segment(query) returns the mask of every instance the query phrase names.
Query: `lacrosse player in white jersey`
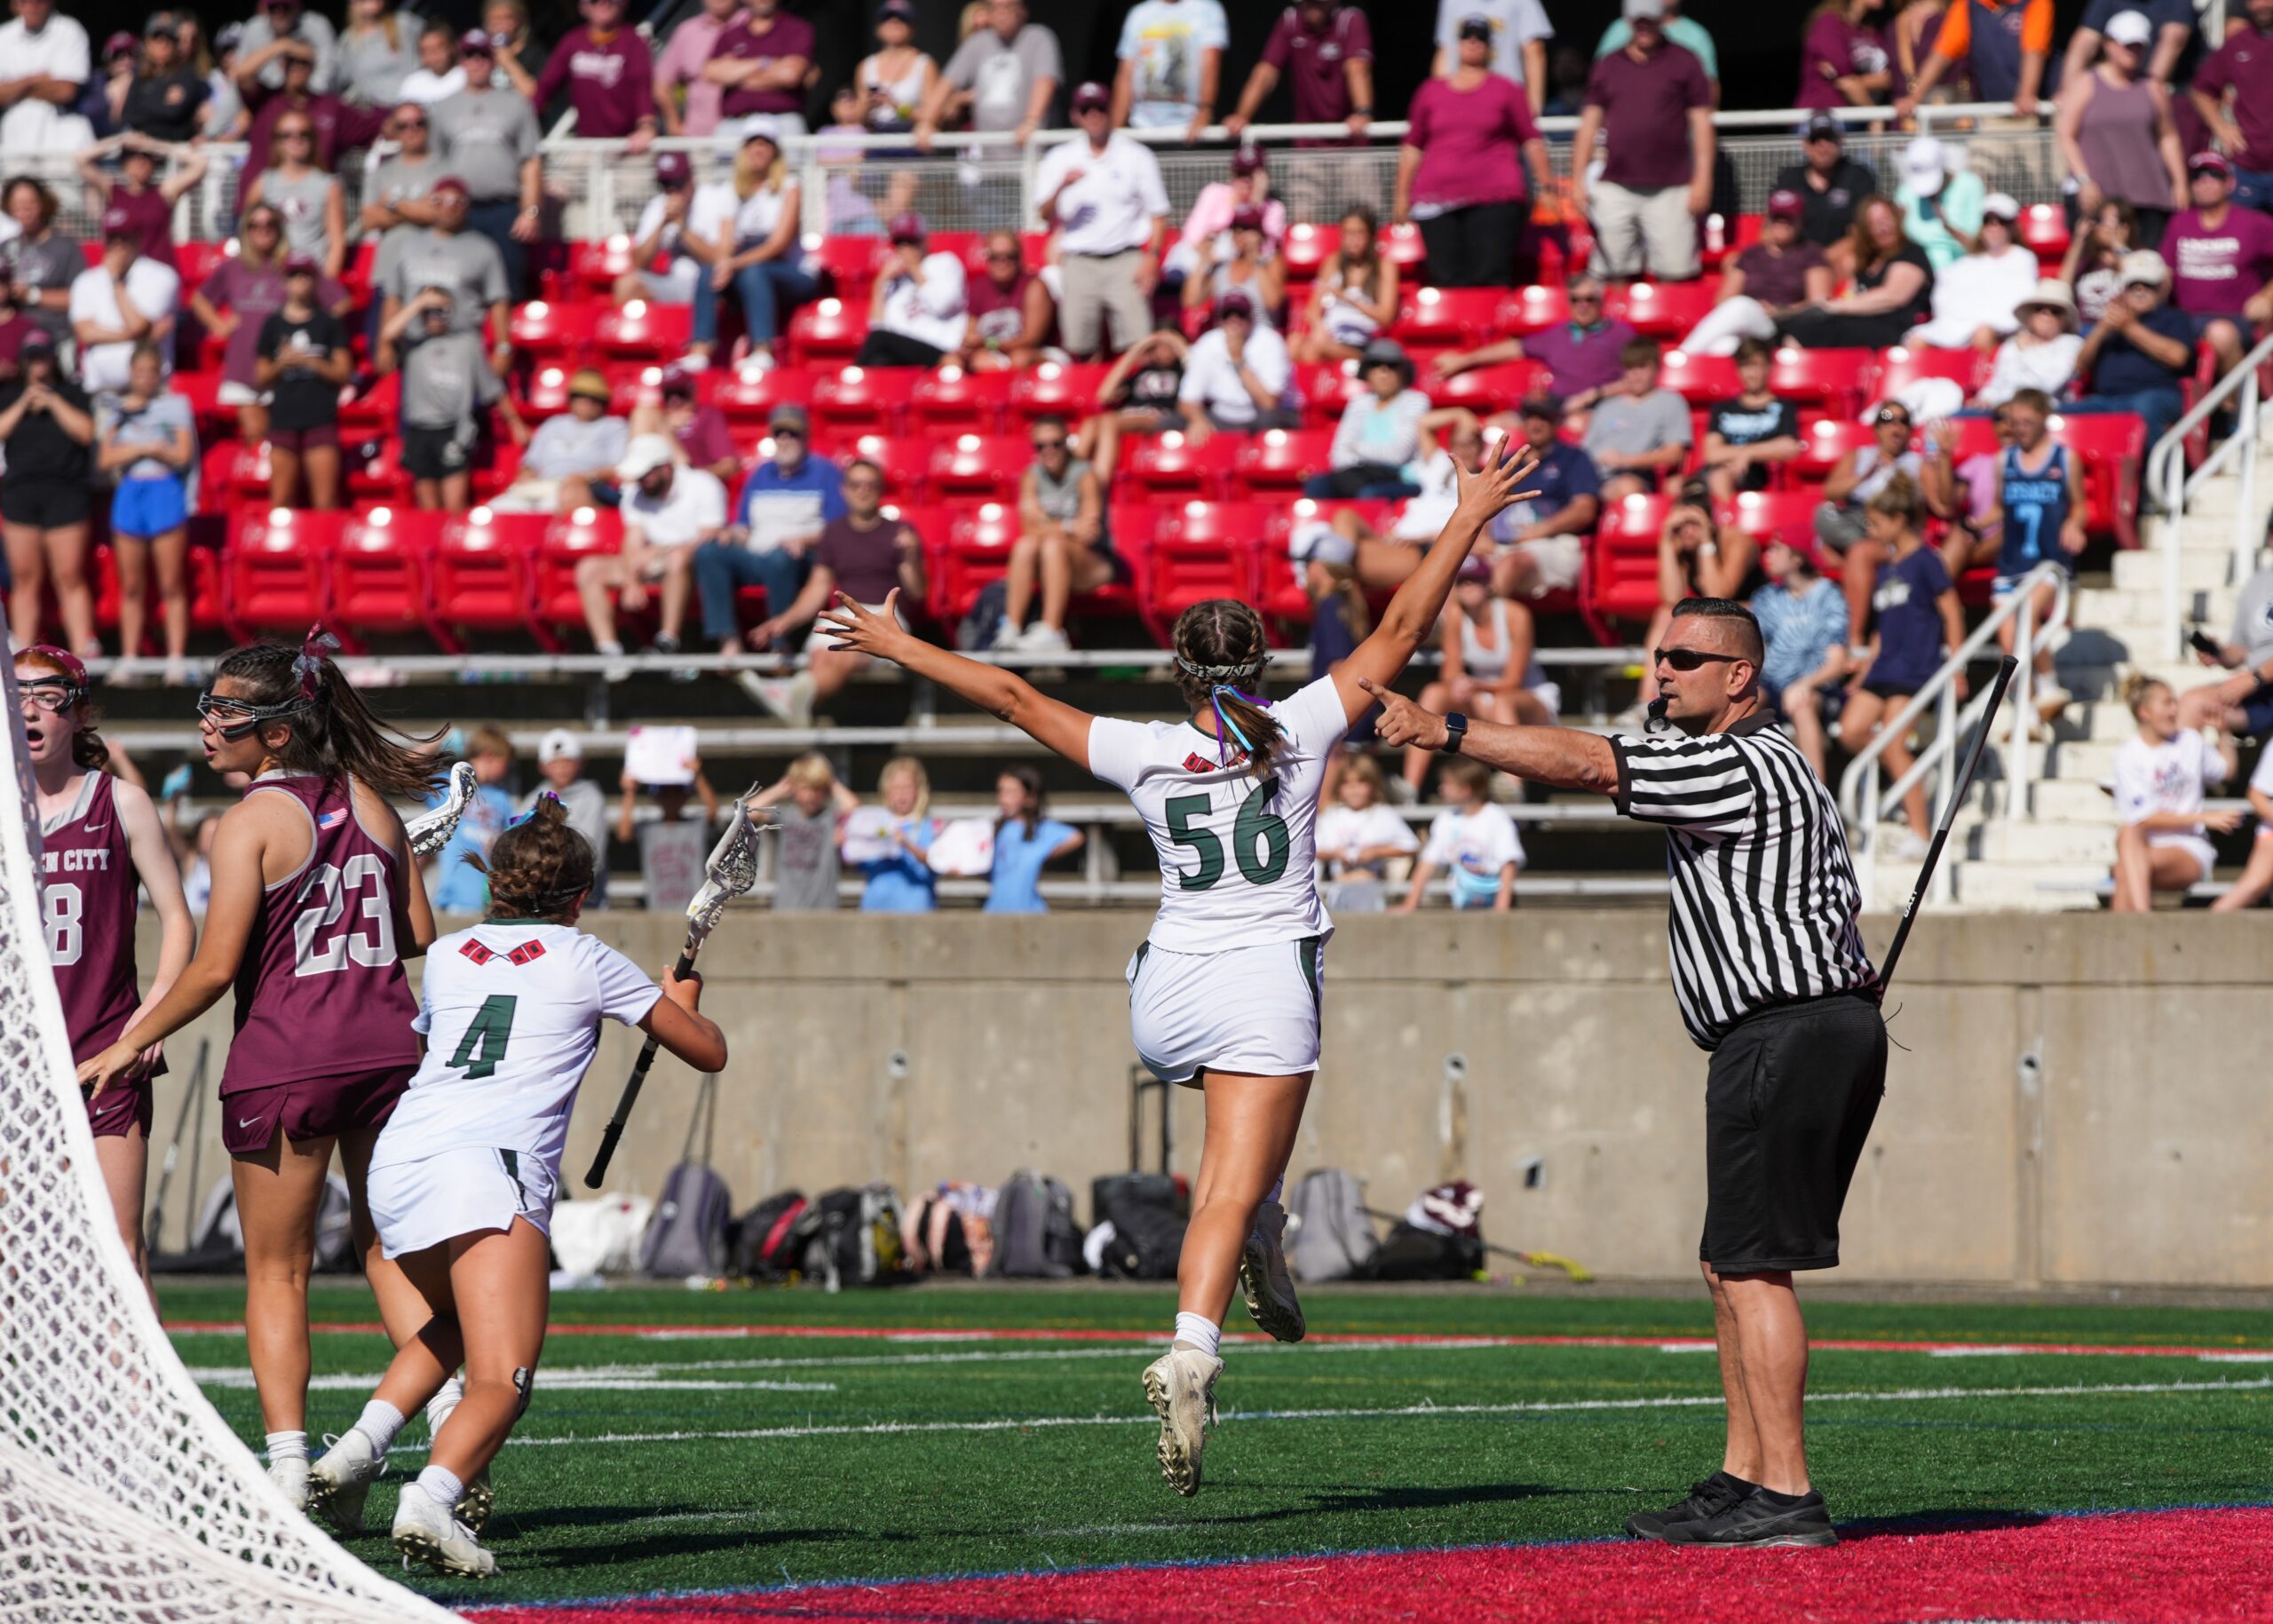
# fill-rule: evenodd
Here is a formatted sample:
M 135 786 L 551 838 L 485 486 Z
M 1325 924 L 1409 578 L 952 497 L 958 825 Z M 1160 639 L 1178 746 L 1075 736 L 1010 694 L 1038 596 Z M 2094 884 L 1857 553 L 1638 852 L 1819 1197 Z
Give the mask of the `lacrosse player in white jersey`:
M 1315 885 L 1314 821 L 1326 760 L 1372 702 L 1359 681 L 1390 685 L 1436 625 L 1460 566 L 1493 517 L 1526 496 L 1537 455 L 1502 440 L 1475 475 L 1461 474 L 1458 509 L 1422 565 L 1399 590 L 1373 633 L 1348 661 L 1275 704 L 1255 697 L 1269 655 L 1260 615 L 1238 599 L 1204 600 L 1180 614 L 1172 637 L 1176 685 L 1191 715 L 1175 725 L 1094 717 L 1040 693 L 1016 675 L 923 643 L 901 628 L 891 602 L 872 612 L 842 597 L 821 618 L 839 646 L 892 661 L 957 693 L 1130 796 L 1154 842 L 1162 877 L 1160 914 L 1129 967 L 1134 1047 L 1155 1076 L 1205 1090 L 1206 1133 L 1182 1255 L 1174 1345 L 1144 1372 L 1145 1392 L 1162 1423 L 1158 1452 L 1164 1476 L 1181 1494 L 1196 1493 L 1220 1362 L 1221 1327 L 1236 1283 L 1257 1324 L 1279 1341 L 1300 1340 L 1305 1326 L 1281 1247 L 1286 1217 L 1279 1195 L 1319 1053 L 1323 947 L 1332 927 Z
M 701 1072 L 723 1069 L 727 1051 L 718 1026 L 698 1012 L 700 980 L 667 976 L 660 987 L 620 952 L 574 928 L 596 871 L 592 852 L 550 793 L 499 834 L 487 863 L 492 902 L 482 923 L 439 939 L 430 950 L 416 1027 L 426 1038 L 425 1056 L 373 1151 L 368 1203 L 382 1247 L 424 1296 L 434 1317 L 396 1356 L 360 1420 L 311 1470 L 311 1501 L 342 1529 L 360 1528 L 363 1502 L 406 1416 L 435 1395 L 463 1359 L 464 1394 L 438 1427 L 426 1468 L 401 1492 L 392 1534 L 400 1551 L 442 1573 L 485 1577 L 495 1562 L 455 1511 L 527 1407 L 547 1325 L 550 1225 L 571 1111 L 606 1017 L 640 1028 Z

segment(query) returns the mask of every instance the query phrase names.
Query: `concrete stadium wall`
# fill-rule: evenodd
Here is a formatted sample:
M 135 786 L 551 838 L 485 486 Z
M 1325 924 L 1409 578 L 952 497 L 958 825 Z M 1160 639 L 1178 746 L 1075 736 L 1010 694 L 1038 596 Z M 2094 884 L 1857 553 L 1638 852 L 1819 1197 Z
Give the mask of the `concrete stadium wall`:
M 1889 1088 L 1846 1211 L 1843 1279 L 1983 1284 L 2273 1287 L 2273 1094 L 2266 1058 L 2273 937 L 2260 916 L 1929 916 L 1913 936 L 1894 994 Z M 1485 1191 L 1487 1238 L 1575 1256 L 1604 1275 L 1663 1279 L 1691 1268 L 1701 1211 L 1702 1056 L 1683 1035 L 1670 994 L 1662 918 L 1652 911 L 1535 911 L 1504 916 L 1356 916 L 1328 950 L 1326 1056 L 1292 1170 L 1339 1164 L 1367 1180 L 1372 1205 L 1400 1210 L 1422 1185 L 1461 1175 Z M 1088 1179 L 1126 1164 L 1130 1064 L 1122 970 L 1147 921 L 1140 913 L 782 920 L 756 911 L 730 916 L 705 952 L 706 1009 L 725 1027 L 734 1061 L 723 1081 L 715 1156 L 741 1208 L 780 1189 L 886 1179 L 907 1193 L 950 1176 L 992 1182 L 1025 1165 L 1066 1178 L 1086 1215 Z M 697 1080 L 666 1056 L 650 1081 L 610 1183 L 652 1195 L 680 1152 Z M 567 1173 L 574 1190 L 630 1066 L 635 1035 L 610 1025 L 573 1124 Z M 214 1039 L 213 1078 L 229 1031 L 226 1002 L 170 1048 L 176 1073 L 160 1083 L 152 1184 L 200 1035 Z M 678 941 L 674 920 L 600 915 L 594 931 L 649 966 L 669 962 Z M 1196 1169 L 1201 1129 L 1198 1096 L 1177 1090 L 1175 1166 Z M 165 1234 L 176 1245 L 202 1191 L 186 1191 L 186 1146 Z M 226 1173 L 217 1110 L 208 1109 L 200 1184 Z M 1875 947 L 1893 922 L 1870 922 Z

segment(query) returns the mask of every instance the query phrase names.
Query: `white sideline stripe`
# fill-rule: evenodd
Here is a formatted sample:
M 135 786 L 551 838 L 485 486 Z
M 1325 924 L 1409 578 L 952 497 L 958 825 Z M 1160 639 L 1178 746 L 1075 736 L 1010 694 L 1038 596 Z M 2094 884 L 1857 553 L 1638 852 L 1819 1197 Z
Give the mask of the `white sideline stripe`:
M 1067 1428 L 1158 1425 L 1152 1415 L 1047 1416 L 962 1422 L 886 1422 L 713 1430 L 685 1430 L 509 1438 L 507 1447 L 764 1440 L 813 1438 L 1018 1431 Z M 1339 1420 L 1660 1410 L 1718 1406 L 1725 1401 L 1718 1394 L 1479 1405 L 1423 1404 L 1398 1406 L 1241 1411 L 1226 1410 L 1224 1419 L 1253 1422 Z M 1812 1394 L 1809 1403 L 1907 1403 L 1959 1399 L 2261 1391 L 2273 1390 L 2273 1377 L 2257 1380 L 2148 1383 L 2051 1385 L 2001 1388 L 1947 1387 Z M 396 1446 L 390 1455 L 424 1453 L 424 1446 Z
M 2273 1363 L 2273 1351 L 2235 1351 L 2206 1353 L 2197 1356 L 2202 1362 L 2253 1364 Z
M 765 1390 L 792 1392 L 836 1392 L 839 1387 L 835 1382 L 669 1379 L 663 1374 L 667 1367 L 597 1367 L 545 1371 L 544 1384 L 547 1388 L 592 1390 Z M 202 1386 L 251 1390 L 256 1385 L 250 1367 L 190 1367 L 189 1375 Z M 370 1390 L 384 1373 L 333 1373 L 312 1377 L 307 1385 L 311 1390 Z
M 2017 1346 L 1989 1345 L 1972 1346 L 1949 1346 L 1929 1350 L 1929 1357 L 1944 1359 L 2019 1356 L 2031 1351 L 2025 1348 Z

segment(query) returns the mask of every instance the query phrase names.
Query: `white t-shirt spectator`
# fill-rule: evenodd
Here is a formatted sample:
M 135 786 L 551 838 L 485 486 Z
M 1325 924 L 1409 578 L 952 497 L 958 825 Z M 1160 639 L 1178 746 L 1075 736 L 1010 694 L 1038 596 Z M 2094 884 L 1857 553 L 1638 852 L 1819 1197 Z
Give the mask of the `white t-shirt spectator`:
M 726 521 L 726 494 L 723 484 L 707 471 L 681 465 L 677 470 L 670 487 L 659 501 L 634 487 L 624 491 L 621 511 L 626 528 L 636 528 L 650 547 L 667 548 L 693 544 L 713 538 Z
M 1447 871 L 1453 905 L 1457 907 L 1489 907 L 1496 899 L 1501 869 L 1510 862 L 1521 867 L 1526 859 L 1516 826 L 1506 812 L 1493 803 L 1465 809 L 1445 808 L 1433 820 L 1421 860 Z
M 439 75 L 423 67 L 415 69 L 405 76 L 398 92 L 398 101 L 429 107 L 463 91 L 467 81 L 463 66 L 454 66 L 446 73 Z
M 1223 50 L 1228 46 L 1228 26 L 1220 0 L 1139 0 L 1125 19 L 1116 52 L 1117 59 L 1132 64 L 1129 126 L 1140 129 L 1179 127 L 1188 124 L 1194 115 L 1200 87 L 1201 53 L 1208 49 Z
M 778 189 L 761 185 L 747 199 L 737 197 L 730 185 L 719 184 L 734 223 L 734 245 L 739 249 L 752 247 L 771 239 L 786 208 L 795 208 L 800 194 L 796 181 L 787 178 Z
M 550 417 L 536 429 L 522 456 L 522 470 L 538 478 L 556 479 L 611 469 L 622 461 L 629 445 L 628 424 L 622 416 L 606 416 L 586 422 L 570 412 Z
M 1418 851 L 1420 841 L 1405 818 L 1391 807 L 1378 803 L 1361 810 L 1338 804 L 1320 810 L 1317 824 L 1317 847 L 1330 877 L 1342 878 L 1346 874 L 1362 875 L 1367 871 L 1350 868 L 1350 855 L 1363 850 L 1388 846 L 1406 854 Z
M 1471 15 L 1484 15 L 1492 24 L 1493 47 L 1492 72 L 1522 84 L 1525 83 L 1522 51 L 1528 41 L 1552 39 L 1555 31 L 1540 0 L 1440 0 L 1435 44 L 1445 51 L 1447 63 L 1458 62 L 1458 35 L 1461 23 Z
M 966 273 L 961 256 L 943 251 L 928 254 L 921 263 L 922 281 L 901 273 L 889 281 L 882 307 L 882 327 L 948 353 L 960 348 L 968 325 Z
M 84 85 L 92 76 L 89 40 L 83 24 L 58 10 L 36 35 L 19 19 L 0 25 L 0 59 L 11 81 L 42 76 Z M 26 95 L 0 116 L 0 147 L 12 151 L 73 152 L 92 143 L 93 131 L 83 115 L 37 98 Z
M 692 220 L 701 193 L 700 188 L 689 200 L 686 214 L 679 223 L 666 224 L 665 212 L 667 198 L 660 193 L 650 198 L 641 211 L 632 234 L 633 243 L 644 242 L 655 232 L 661 230 L 661 251 L 674 257 L 677 255 L 687 223 Z
M 142 315 L 154 323 L 176 315 L 179 303 L 180 280 L 175 270 L 144 256 L 131 264 L 125 278 L 127 296 Z M 98 265 L 82 273 L 71 284 L 68 309 L 70 321 L 91 321 L 115 330 L 123 323 L 114 280 L 107 268 Z M 126 388 L 134 342 L 119 341 L 82 347 L 79 357 L 79 382 L 91 393 Z M 172 342 L 170 334 L 159 342 L 168 371 L 171 370 Z
M 2198 730 L 2183 729 L 2165 743 L 2151 745 L 2135 734 L 2119 747 L 2114 762 L 2115 802 L 2119 824 L 2128 827 L 2156 812 L 2196 817 L 2203 812 L 2206 787 L 2223 783 L 2226 764 Z M 2187 826 L 2156 828 L 2147 835 L 2150 845 L 2187 844 L 2206 839 L 2205 825 L 2196 822 Z
M 1939 271 L 1932 291 L 1932 317 L 1906 337 L 1910 344 L 1959 350 L 1970 346 L 1976 332 L 1984 327 L 2001 336 L 2012 333 L 2018 326 L 2016 305 L 2031 297 L 2041 270 L 2033 250 L 2016 244 L 1999 255 L 1967 254 Z
M 1261 412 L 1240 377 L 1230 355 L 1224 330 L 1220 328 L 1210 329 L 1190 346 L 1178 393 L 1179 402 L 1203 404 L 1217 426 L 1233 428 L 1253 423 Z M 1244 362 L 1279 405 L 1291 404 L 1292 362 L 1286 343 L 1278 333 L 1256 323 L 1244 345 Z
M 1114 131 L 1102 153 L 1093 150 L 1086 138 L 1051 147 L 1037 165 L 1034 196 L 1048 200 L 1072 172 L 1081 177 L 1056 198 L 1061 254 L 1109 256 L 1144 245 L 1150 238 L 1152 219 L 1168 216 L 1170 208 L 1158 162 L 1150 148 L 1122 131 Z
M 2007 403 L 2021 388 L 2037 388 L 2057 400 L 2074 376 L 2083 341 L 2079 335 L 2063 333 L 2047 341 L 2024 348 L 2008 337 L 1998 348 L 1991 377 L 1977 397 L 1979 405 L 1993 408 Z

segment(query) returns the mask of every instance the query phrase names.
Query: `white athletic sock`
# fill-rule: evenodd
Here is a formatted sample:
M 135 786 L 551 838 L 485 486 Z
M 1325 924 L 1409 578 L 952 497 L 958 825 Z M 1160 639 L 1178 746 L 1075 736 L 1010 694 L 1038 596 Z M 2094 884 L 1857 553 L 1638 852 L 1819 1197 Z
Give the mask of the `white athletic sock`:
M 272 1463 L 281 1460 L 290 1459 L 307 1460 L 307 1433 L 304 1430 L 269 1432 L 265 1437 L 266 1459 Z
M 595 641 L 595 653 L 604 656 L 613 657 L 621 655 L 624 653 L 623 645 L 619 641 Z
M 430 1430 L 430 1436 L 438 1435 L 449 1415 L 463 1399 L 463 1389 L 462 1378 L 452 1374 L 424 1406 L 424 1413 Z
M 1175 1341 L 1177 1345 L 1191 1347 L 1213 1358 L 1220 1355 L 1221 1327 L 1202 1315 L 1180 1311 L 1175 1318 Z
M 382 1400 L 373 1399 L 365 1406 L 354 1429 L 363 1433 L 372 1444 L 376 1455 L 383 1459 L 405 1423 L 405 1416 L 395 1406 Z
M 416 1485 L 447 1511 L 453 1511 L 463 1493 L 463 1484 L 455 1475 L 438 1466 L 430 1465 L 421 1470 Z

